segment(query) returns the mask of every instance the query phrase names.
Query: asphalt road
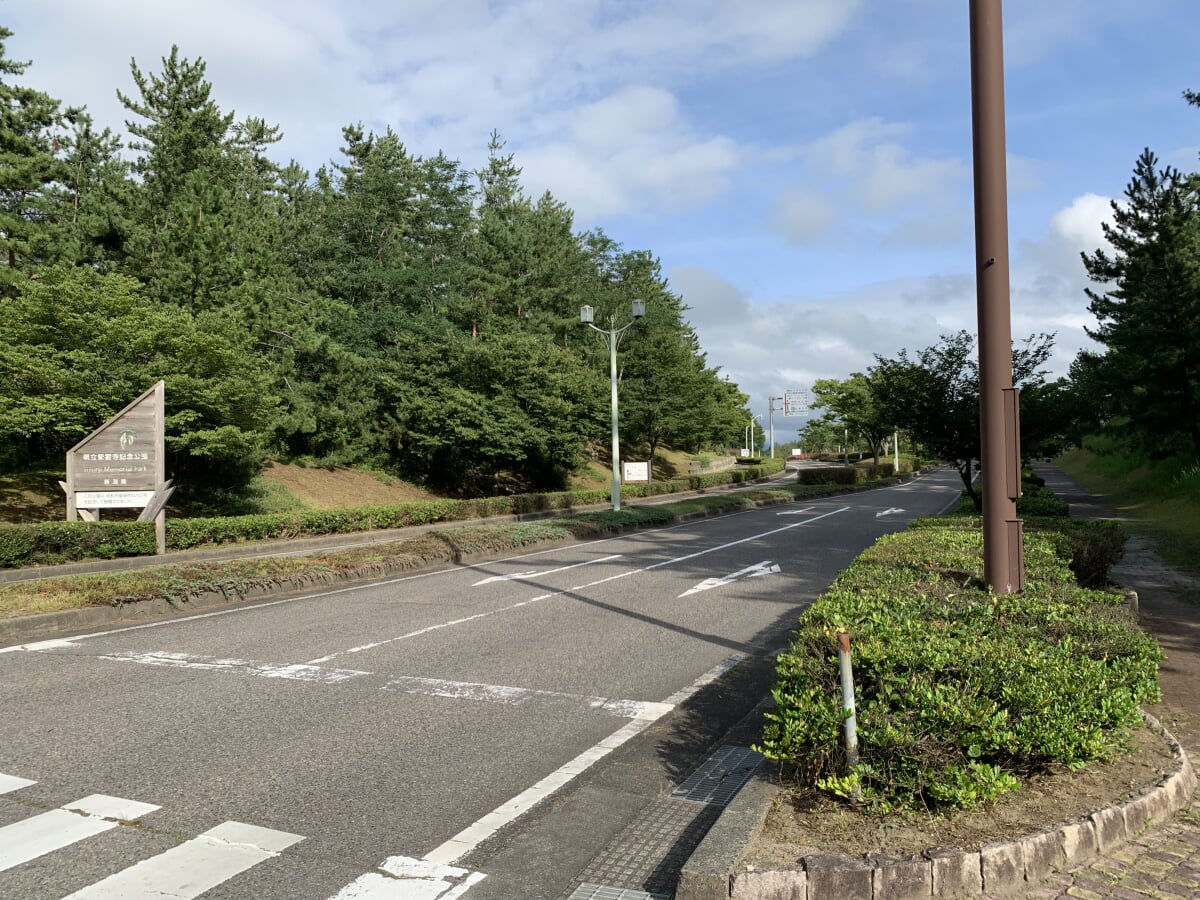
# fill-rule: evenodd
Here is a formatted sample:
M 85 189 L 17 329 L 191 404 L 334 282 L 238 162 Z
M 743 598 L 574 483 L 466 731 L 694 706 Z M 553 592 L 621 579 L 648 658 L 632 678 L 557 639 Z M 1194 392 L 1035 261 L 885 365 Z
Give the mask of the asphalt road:
M 682 778 L 769 684 L 770 659 L 798 614 L 862 548 L 918 515 L 938 513 L 959 495 L 957 474 L 942 469 L 905 485 L 745 512 L 489 562 L 284 597 L 252 605 L 0 649 L 0 898 L 204 897 L 264 900 L 414 900 L 559 898 L 569 893 L 578 873 L 639 811 Z

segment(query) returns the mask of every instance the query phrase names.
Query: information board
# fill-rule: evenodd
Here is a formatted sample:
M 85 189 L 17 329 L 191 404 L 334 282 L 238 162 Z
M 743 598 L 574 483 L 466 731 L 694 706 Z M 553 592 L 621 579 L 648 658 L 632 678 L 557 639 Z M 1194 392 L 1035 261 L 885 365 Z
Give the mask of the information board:
M 783 398 L 783 416 L 797 416 L 802 415 L 808 412 L 808 394 L 807 390 L 785 390 Z

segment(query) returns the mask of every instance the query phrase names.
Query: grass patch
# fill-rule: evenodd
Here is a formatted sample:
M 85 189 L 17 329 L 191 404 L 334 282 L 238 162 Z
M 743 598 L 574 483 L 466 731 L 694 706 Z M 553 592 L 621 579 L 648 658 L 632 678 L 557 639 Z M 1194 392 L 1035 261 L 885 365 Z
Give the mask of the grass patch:
M 1135 456 L 1124 455 L 1103 444 L 1091 449 L 1073 450 L 1055 461 L 1071 477 L 1107 506 L 1124 517 L 1129 528 L 1150 538 L 1161 556 L 1173 565 L 1193 571 L 1200 570 L 1200 476 L 1200 465 L 1177 459 L 1150 462 Z

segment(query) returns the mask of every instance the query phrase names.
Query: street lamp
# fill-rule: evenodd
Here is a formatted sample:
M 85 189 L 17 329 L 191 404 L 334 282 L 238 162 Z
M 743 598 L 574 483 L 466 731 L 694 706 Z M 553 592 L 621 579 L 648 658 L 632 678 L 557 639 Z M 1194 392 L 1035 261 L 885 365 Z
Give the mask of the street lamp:
M 762 418 L 761 414 L 751 416 L 750 424 L 748 425 L 749 437 L 749 449 L 751 458 L 755 458 L 754 449 L 754 423 Z
M 620 510 L 620 462 L 618 430 L 618 399 L 616 353 L 621 335 L 635 322 L 645 316 L 645 302 L 636 298 L 632 303 L 631 313 L 634 320 L 619 328 L 615 327 L 615 315 L 610 316 L 608 330 L 594 325 L 594 309 L 589 305 L 582 306 L 580 312 L 581 323 L 606 336 L 610 351 L 611 409 L 612 469 L 611 498 L 612 508 L 615 512 Z

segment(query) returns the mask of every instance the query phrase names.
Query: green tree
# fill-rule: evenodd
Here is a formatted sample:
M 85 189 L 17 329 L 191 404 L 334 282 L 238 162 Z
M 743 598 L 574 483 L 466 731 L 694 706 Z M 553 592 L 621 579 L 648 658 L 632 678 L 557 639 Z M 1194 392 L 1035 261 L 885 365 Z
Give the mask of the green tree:
M 1166 455 L 1185 448 L 1200 457 L 1200 195 L 1196 181 L 1169 167 L 1158 169 L 1156 156 L 1147 148 L 1138 159 L 1123 202 L 1112 202 L 1113 222 L 1102 225 L 1110 249 L 1081 254 L 1089 278 L 1104 288 L 1088 291 L 1089 308 L 1099 323 L 1087 333 L 1107 348 L 1107 360 L 1101 371 L 1116 409 L 1128 419 L 1141 443 L 1155 455 Z
M 830 424 L 841 425 L 866 442 L 871 449 L 874 463 L 878 464 L 881 451 L 887 440 L 892 437 L 896 426 L 889 414 L 876 403 L 875 395 L 866 374 L 855 372 L 846 380 L 820 379 L 813 383 L 813 407 L 828 409 L 823 418 Z
M 41 269 L 38 279 L 24 282 L 16 295 L 0 304 L 0 331 L 7 337 L 0 351 L 0 442 L 7 447 L 7 466 L 49 461 L 58 462 L 67 449 L 159 379 L 167 381 L 165 436 L 169 466 L 184 493 L 238 489 L 262 469 L 276 401 L 267 374 L 246 362 L 249 355 L 248 336 L 240 322 L 218 310 L 197 314 L 147 298 L 137 282 L 125 276 L 101 274 L 90 268 L 61 265 Z
M 126 271 L 143 281 L 150 297 L 198 311 L 228 305 L 231 293 L 261 274 L 261 260 L 269 258 L 269 200 L 277 188 L 277 167 L 266 158 L 265 149 L 280 139 L 277 129 L 254 117 L 235 124 L 233 113 L 223 113 L 213 99 L 203 60 L 188 61 L 175 46 L 162 61 L 162 73 L 143 73 L 134 60 L 130 66 L 138 96 L 117 95 L 135 118 L 126 124 L 136 139 L 129 147 L 140 154 L 132 166 L 140 181 L 131 196 L 129 237 L 126 243 Z
M 974 336 L 965 331 L 943 336 L 937 344 L 919 351 L 913 359 L 905 349 L 891 359 L 876 355 L 877 365 L 870 370 L 869 382 L 877 405 L 883 415 L 905 431 L 932 456 L 952 462 L 957 468 L 966 491 L 978 509 L 982 508 L 982 498 L 974 488 L 974 463 L 981 455 L 979 378 Z M 1013 350 L 1013 385 L 1024 392 L 1029 391 L 1035 396 L 1045 382 L 1044 364 L 1052 351 L 1054 335 L 1040 334 L 1031 336 Z
M 13 293 L 14 285 L 28 278 L 40 260 L 47 216 L 46 190 L 62 175 L 61 164 L 56 155 L 60 148 L 64 118 L 59 102 L 43 92 L 15 83 L 31 63 L 8 59 L 5 50 L 5 41 L 14 33 L 0 25 L 0 296 Z M 79 112 L 72 109 L 66 115 L 73 116 Z

